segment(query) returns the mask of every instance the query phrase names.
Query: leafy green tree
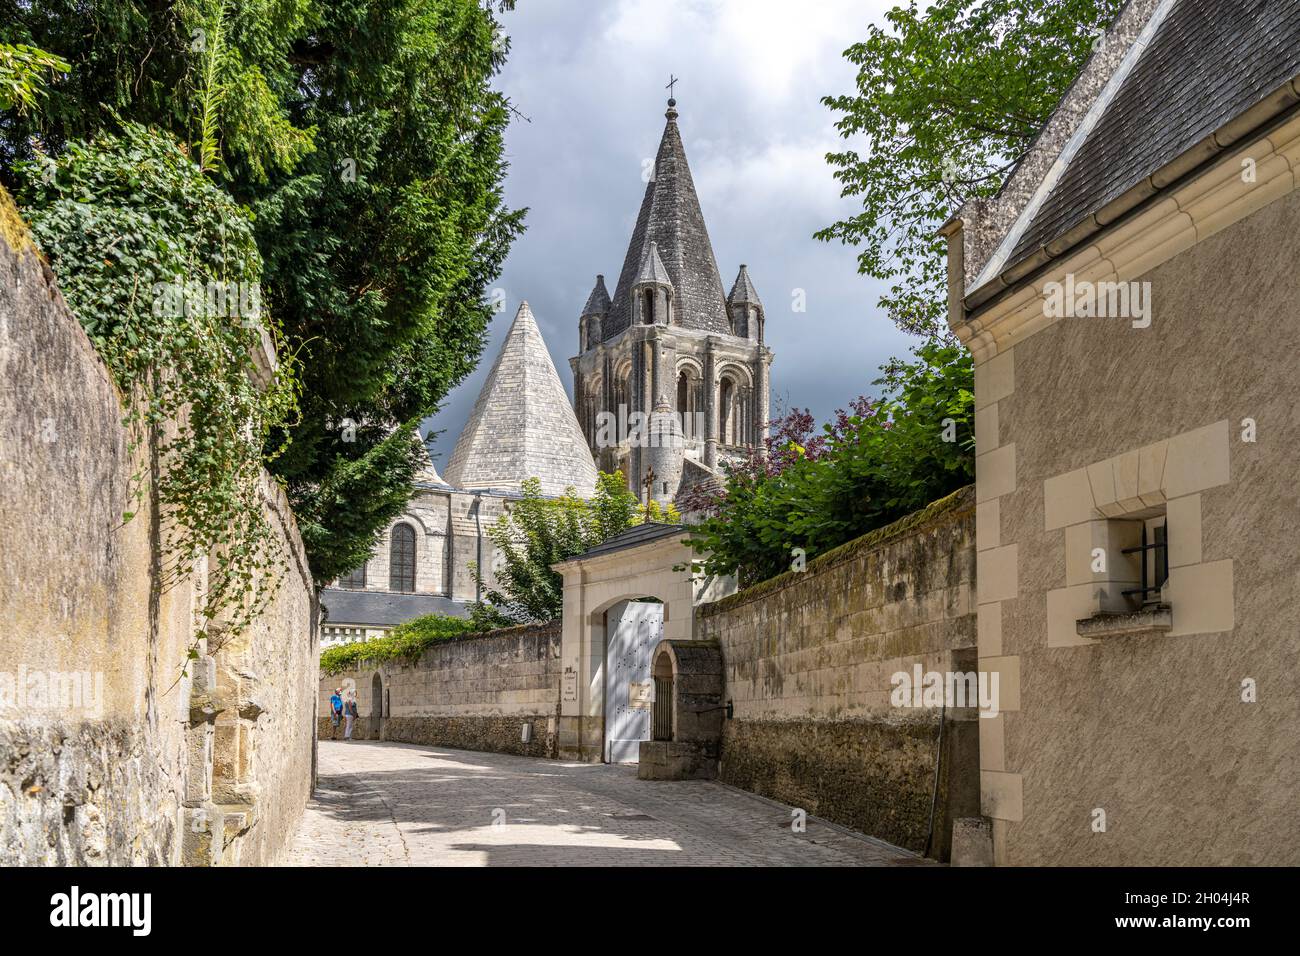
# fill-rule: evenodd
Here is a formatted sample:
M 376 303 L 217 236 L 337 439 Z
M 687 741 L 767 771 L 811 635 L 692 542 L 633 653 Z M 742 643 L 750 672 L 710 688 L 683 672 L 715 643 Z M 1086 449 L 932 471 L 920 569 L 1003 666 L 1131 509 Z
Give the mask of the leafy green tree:
M 0 114 L 0 179 L 15 180 L 15 161 L 42 152 L 55 157 L 74 143 L 118 128 L 109 105 L 125 120 L 157 126 L 189 145 L 191 156 L 239 202 L 251 208 L 262 265 L 261 298 L 284 327 L 285 347 L 300 363 L 303 388 L 298 417 L 268 439 L 270 448 L 289 447 L 270 466 L 286 485 L 318 584 L 358 566 L 409 499 L 422 449 L 412 431 L 477 364 L 491 315 L 486 294 L 522 224 L 522 211 L 509 211 L 502 201 L 503 139 L 510 106 L 490 85 L 508 50 L 490 8 L 472 0 L 287 0 L 261 5 L 212 0 L 0 0 L 0 42 L 33 44 L 70 62 L 71 75 L 51 88 L 39 114 Z
M 26 113 L 46 91 L 47 74 L 66 73 L 69 68 L 68 64 L 59 58 L 36 48 L 22 44 L 17 45 L 0 43 L 0 111 L 16 109 L 21 113 Z
M 302 517 L 316 577 L 323 582 L 356 566 L 368 556 L 384 526 L 404 508 L 421 451 L 411 432 L 476 365 L 491 314 L 486 294 L 522 224 L 522 213 L 506 211 L 502 202 L 503 136 L 509 114 L 505 100 L 488 85 L 503 59 L 495 24 L 481 6 L 467 0 L 373 0 L 325 6 L 319 28 L 292 48 L 306 94 L 292 112 L 317 130 L 318 149 L 301 161 L 293 176 L 279 176 L 255 190 L 260 242 L 266 258 L 270 301 L 302 352 L 305 387 L 302 420 L 276 470 L 287 479 L 295 511 Z
M 904 516 L 972 481 L 974 473 L 973 408 L 973 374 L 970 358 L 960 346 L 930 341 L 914 350 L 915 361 L 889 363 L 876 383 L 883 386 L 882 398 L 875 404 L 862 399 L 822 428 L 822 435 L 812 435 L 810 421 L 797 412 L 795 429 L 780 428 L 766 467 L 731 468 L 723 491 L 708 501 L 693 504 L 706 517 L 692 529 L 692 548 L 703 556 L 702 569 L 707 573 L 736 574 L 744 587 L 791 569 L 799 548 L 806 560 Z
M 859 272 L 892 284 L 879 303 L 897 326 L 912 333 L 946 336 L 944 244 L 935 232 L 968 198 L 993 196 L 1050 115 L 1124 0 L 942 0 L 923 6 L 914 0 L 885 14 L 887 26 L 870 26 L 865 40 L 849 47 L 844 56 L 859 69 L 855 93 L 823 97 L 823 103 L 842 114 L 835 126 L 843 138 L 866 137 L 863 149 L 848 148 L 827 155 L 845 197 L 860 197 L 863 211 L 817 232 L 816 238 L 859 246 Z
M 227 147 L 240 172 L 257 178 L 271 168 L 286 170 L 313 146 L 313 131 L 294 126 L 287 104 L 298 74 L 288 58 L 294 38 L 305 35 L 317 17 L 313 0 L 278 0 L 274 3 L 241 4 L 232 0 L 0 0 L 0 42 L 33 44 L 60 56 L 72 69 L 50 90 L 39 116 L 0 124 L 0 166 L 9 176 L 13 161 L 32 158 L 34 151 L 58 155 L 69 142 L 87 140 L 114 124 L 104 106 L 124 117 L 167 130 L 198 153 L 205 127 Z
M 622 472 L 599 473 L 594 497 L 585 501 L 570 488 L 561 497 L 543 497 L 539 480 L 531 478 L 523 482 L 523 496 L 485 533 L 501 553 L 501 566 L 494 571 L 500 589 L 488 589 L 485 605 L 476 610 L 476 621 L 493 626 L 529 622 L 545 622 L 559 617 L 563 608 L 563 581 L 559 573 L 552 570 L 552 565 L 583 552 L 646 519 L 647 510 L 629 489 Z M 653 504 L 649 511 L 650 520 L 676 523 L 681 517 L 671 505 L 666 511 Z

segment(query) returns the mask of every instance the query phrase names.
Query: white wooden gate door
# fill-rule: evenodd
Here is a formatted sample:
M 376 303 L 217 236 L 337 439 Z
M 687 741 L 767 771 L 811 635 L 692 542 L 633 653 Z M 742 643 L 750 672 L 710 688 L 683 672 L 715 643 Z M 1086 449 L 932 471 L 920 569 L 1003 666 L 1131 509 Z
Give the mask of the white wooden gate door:
M 640 742 L 651 738 L 651 703 L 653 683 L 650 674 L 650 654 L 663 636 L 663 604 L 650 602 L 628 601 L 616 605 L 607 612 L 606 623 L 607 638 L 605 696 L 606 761 L 612 763 L 638 762 Z

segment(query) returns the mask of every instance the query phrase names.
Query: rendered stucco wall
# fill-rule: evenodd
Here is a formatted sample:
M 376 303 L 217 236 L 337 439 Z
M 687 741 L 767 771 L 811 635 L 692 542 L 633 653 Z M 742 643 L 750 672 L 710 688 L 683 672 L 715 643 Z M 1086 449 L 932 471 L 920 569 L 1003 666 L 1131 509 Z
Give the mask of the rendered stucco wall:
M 1300 421 L 1295 412 L 1296 357 L 1287 334 L 1300 310 L 1300 272 L 1295 267 L 1300 194 L 1291 192 L 1138 277 L 1151 283 L 1152 324 L 1140 329 L 1119 318 L 1062 318 L 977 368 L 976 405 L 986 431 L 979 454 L 981 583 L 980 622 L 980 662 L 1005 661 L 1019 684 L 1019 706 L 982 728 L 984 811 L 992 817 L 999 864 L 1295 865 L 1300 855 L 1291 833 L 1300 810 L 1300 699 L 1294 667 L 1300 616 L 1293 552 L 1300 453 Z M 1062 590 L 1091 584 L 1088 557 L 1096 542 L 1089 529 L 1112 500 L 1144 494 L 1163 500 L 1169 524 L 1173 631 L 1089 641 L 1071 634 L 1076 610 Z M 1242 699 L 1246 680 L 1258 689 L 1255 703 Z M 1247 418 L 1256 423 L 1256 441 L 1244 440 Z

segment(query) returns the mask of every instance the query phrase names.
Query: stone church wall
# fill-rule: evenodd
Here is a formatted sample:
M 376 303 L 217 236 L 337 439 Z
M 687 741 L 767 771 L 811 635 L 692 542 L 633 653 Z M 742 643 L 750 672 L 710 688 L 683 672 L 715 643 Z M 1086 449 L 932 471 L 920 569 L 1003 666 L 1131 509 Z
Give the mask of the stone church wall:
M 54 278 L 38 257 L 7 195 L 0 189 L 0 521 L 0 727 L 0 865 L 273 863 L 278 860 L 310 794 L 314 760 L 313 724 L 317 613 L 302 546 L 282 492 L 267 479 L 263 499 L 291 557 L 289 573 L 265 614 L 238 638 L 184 666 L 193 631 L 197 581 L 184 580 L 165 591 L 158 586 L 160 530 L 149 494 L 140 508 L 132 504 L 128 486 L 132 472 L 151 463 L 148 447 L 131 455 L 118 393 L 85 333 L 58 293 Z
M 557 757 L 556 724 L 560 701 L 561 666 L 560 659 L 561 633 L 559 623 L 510 628 L 438 642 L 415 661 L 394 661 L 320 677 L 318 732 L 321 738 L 342 737 L 343 727 L 334 728 L 330 719 L 329 697 L 337 686 L 356 692 L 360 718 L 353 729 L 356 739 L 378 739 L 534 756 Z M 522 739 L 524 724 L 531 725 L 531 740 L 525 744 Z
M 920 664 L 923 672 L 972 671 L 976 662 L 974 489 L 966 489 L 894 524 L 811 561 L 804 572 L 793 572 L 697 609 L 696 639 L 719 641 L 724 661 L 725 698 L 734 704 L 734 718 L 724 722 L 719 779 L 918 852 L 925 848 L 933 789 L 939 717 L 937 710 L 891 706 L 892 675 Z M 934 831 L 935 853 L 945 856 L 953 818 L 978 815 L 978 718 L 971 709 L 949 710 Z

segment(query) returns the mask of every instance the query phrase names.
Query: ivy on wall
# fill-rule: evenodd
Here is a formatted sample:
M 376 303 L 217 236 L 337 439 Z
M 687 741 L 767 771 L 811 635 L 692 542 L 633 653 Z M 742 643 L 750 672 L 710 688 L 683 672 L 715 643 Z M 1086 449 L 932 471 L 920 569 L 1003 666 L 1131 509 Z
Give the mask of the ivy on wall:
M 197 639 L 234 635 L 258 614 L 275 594 L 288 562 L 265 510 L 262 494 L 264 444 L 273 430 L 293 417 L 298 390 L 294 357 L 282 355 L 277 366 L 263 344 L 265 335 L 274 343 L 278 329 L 260 306 L 260 262 L 249 213 L 209 180 L 173 138 L 138 124 L 123 121 L 117 134 L 103 133 L 86 142 L 70 143 L 56 161 L 47 159 L 25 165 L 21 205 L 36 240 L 58 276 L 61 291 L 109 368 L 120 391 L 134 459 L 141 446 L 151 447 L 156 457 L 131 478 L 135 511 L 148 490 L 152 468 L 160 518 L 164 590 L 207 565 Z

